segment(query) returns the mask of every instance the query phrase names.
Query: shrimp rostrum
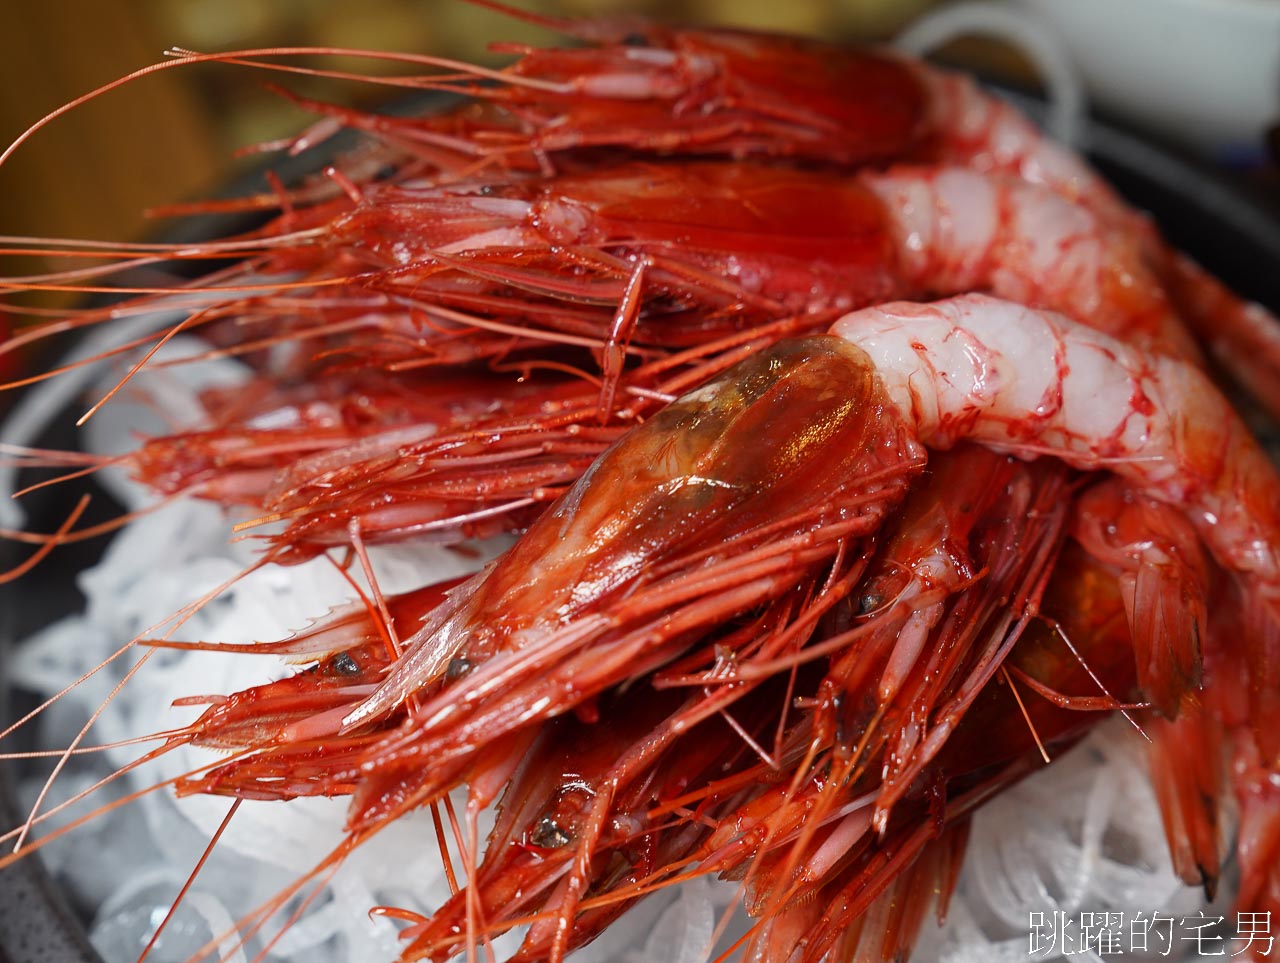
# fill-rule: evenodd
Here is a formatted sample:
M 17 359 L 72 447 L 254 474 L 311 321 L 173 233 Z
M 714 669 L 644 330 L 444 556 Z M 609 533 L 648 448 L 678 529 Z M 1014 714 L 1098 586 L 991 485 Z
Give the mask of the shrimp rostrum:
M 242 530 L 272 524 L 259 567 L 328 555 L 341 567 L 368 566 L 367 544 L 514 535 L 515 543 L 475 575 L 395 595 L 371 586 L 285 640 L 245 644 L 148 638 L 147 646 L 280 656 L 306 666 L 290 677 L 214 698 L 198 720 L 162 734 L 152 757 L 190 743 L 231 753 L 174 780 L 177 792 L 262 800 L 350 796 L 345 834 L 307 877 L 321 881 L 359 845 L 411 811 L 467 801 L 454 827 L 467 877 L 432 915 L 403 914 L 402 960 L 447 960 L 524 925 L 515 960 L 561 960 L 653 890 L 705 873 L 735 881 L 754 923 L 744 941 L 748 961 L 904 958 L 931 910 L 944 916 L 975 811 L 1118 712 L 1144 732 L 1174 868 L 1186 882 L 1216 888 L 1235 794 L 1241 911 L 1280 912 L 1280 477 L 1219 385 L 1224 371 L 1275 409 L 1280 323 L 1203 275 L 1080 161 L 970 83 L 896 55 L 728 30 L 675 30 L 635 21 L 547 21 L 587 43 L 567 50 L 521 50 L 514 66 L 489 72 L 428 57 L 418 84 L 471 98 L 426 118 L 385 118 L 300 100 L 323 117 L 304 139 L 351 125 L 371 139 L 324 176 L 237 205 L 280 210 L 263 228 L 203 247 L 102 250 L 98 267 L 13 280 L 11 287 L 63 286 L 201 253 L 233 261 L 209 277 L 21 330 L 5 347 L 177 307 L 186 320 L 108 353 L 144 352 L 121 386 L 175 333 L 202 335 L 204 356 L 239 358 L 244 384 L 202 393 L 205 422 L 109 457 L 9 448 L 12 459 L 89 471 L 122 464 L 164 498 L 195 496 L 249 513 Z M 54 535 L 14 534 L 44 550 L 79 536 L 70 523 Z M 184 58 L 267 63 L 254 51 Z M 497 821 L 482 848 L 479 817 L 494 806 Z

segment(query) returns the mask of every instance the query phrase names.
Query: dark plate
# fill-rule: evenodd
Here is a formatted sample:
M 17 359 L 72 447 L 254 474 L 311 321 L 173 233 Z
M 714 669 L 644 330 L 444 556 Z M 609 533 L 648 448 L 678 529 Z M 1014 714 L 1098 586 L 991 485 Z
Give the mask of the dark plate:
M 1089 157 L 1135 206 L 1152 214 L 1169 240 L 1244 295 L 1280 312 L 1280 222 L 1273 200 L 1245 189 L 1216 172 L 1104 122 L 1095 122 L 1088 130 Z M 82 920 L 72 911 L 37 859 L 28 859 L 0 872 L 0 963 L 103 963 L 85 939 Z M 91 565 L 105 547 L 105 539 L 61 550 L 22 581 L 20 587 L 0 586 L 0 667 L 5 647 L 79 604 L 79 597 L 66 574 Z M 33 530 L 54 530 L 66 515 L 69 496 L 64 489 L 47 489 L 24 501 Z M 209 237 L 248 226 L 243 219 L 211 221 L 196 219 L 181 230 L 186 237 Z M 323 154 L 294 159 L 276 169 L 288 180 L 318 166 L 339 145 L 329 144 Z M 0 826 L 13 826 L 18 819 L 4 768 L 0 766 Z M 10 719 L 22 704 L 22 697 L 0 684 L 0 719 Z M 73 447 L 69 419 L 40 443 L 47 447 Z M 105 496 L 95 497 L 92 510 L 104 520 L 116 511 Z M 0 545 L 0 571 L 22 556 L 12 545 Z M 247 192 L 262 183 L 258 177 L 233 185 L 228 195 Z M 1038 105 L 1032 98 L 1011 95 L 1028 113 L 1038 113 Z

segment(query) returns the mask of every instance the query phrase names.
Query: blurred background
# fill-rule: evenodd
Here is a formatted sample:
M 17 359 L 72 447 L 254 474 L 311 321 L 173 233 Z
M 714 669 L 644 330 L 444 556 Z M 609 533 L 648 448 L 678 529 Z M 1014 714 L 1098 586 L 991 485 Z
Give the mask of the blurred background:
M 168 70 L 95 99 L 44 128 L 0 169 L 0 233 L 133 239 L 153 229 L 141 213 L 150 206 L 199 197 L 253 159 L 232 160 L 236 150 L 296 132 L 310 122 L 309 114 L 263 88 L 268 76 L 235 66 L 211 64 Z M 34 120 L 87 91 L 159 59 L 174 44 L 204 51 L 272 45 L 335 45 L 438 53 L 493 62 L 484 47 L 492 40 L 553 42 L 556 35 L 455 0 L 63 0 L 27 0 L 6 5 L 5 29 L 0 35 L 0 142 L 7 143 Z M 1259 98 L 1263 112 L 1280 97 L 1280 1 L 1271 0 L 1021 0 L 1017 5 L 1048 19 L 1082 59 L 1130 64 L 1130 76 L 1093 76 L 1094 95 L 1130 123 L 1200 149 L 1254 178 L 1268 176 L 1262 134 L 1250 130 L 1242 144 L 1226 144 L 1205 125 L 1239 105 L 1242 95 L 1216 89 L 1223 77 Z M 923 0 L 515 0 L 528 10 L 566 14 L 645 13 L 676 20 L 780 29 L 827 38 L 886 39 L 937 2 Z M 1032 82 L 1035 72 L 1003 44 L 970 40 L 949 46 L 947 56 L 996 75 Z M 387 98 L 385 88 L 299 85 L 308 93 L 356 104 Z M 1198 108 L 1203 122 L 1161 116 L 1203 95 L 1215 109 Z M 1228 56 L 1187 54 L 1182 44 L 1224 44 Z M 1186 91 L 1164 77 L 1160 58 L 1175 60 L 1174 75 L 1186 75 Z M 390 67 L 366 60 L 357 68 L 374 73 Z M 1219 40 L 1220 26 L 1237 24 Z
M 492 40 L 550 42 L 557 39 L 549 32 L 452 0 L 144 0 L 39 0 L 6 5 L 6 29 L 0 33 L 0 141 L 6 143 L 45 113 L 102 84 L 159 59 L 174 44 L 204 51 L 276 45 L 326 45 L 440 53 L 495 63 L 484 47 Z M 135 236 L 146 227 L 140 211 L 149 206 L 194 197 L 227 178 L 235 150 L 298 131 L 312 119 L 295 106 L 263 89 L 264 75 L 226 65 L 204 65 L 167 71 L 102 97 L 58 120 L 31 140 L 0 171 L 0 232 L 116 238 Z M 628 11 L 710 22 L 728 22 L 828 36 L 886 36 L 928 4 L 928 0 L 628 0 L 522 0 L 525 9 L 571 14 Z M 333 94 L 345 102 L 387 97 L 386 89 L 348 87 Z M 389 67 L 365 60 L 358 69 L 374 72 Z

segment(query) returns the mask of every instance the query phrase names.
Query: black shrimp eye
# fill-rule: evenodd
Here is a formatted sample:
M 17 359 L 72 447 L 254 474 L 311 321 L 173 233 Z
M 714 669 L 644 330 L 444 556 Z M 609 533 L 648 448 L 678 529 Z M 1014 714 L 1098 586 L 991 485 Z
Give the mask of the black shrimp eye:
M 568 845 L 572 840 L 572 836 L 549 816 L 544 816 L 539 821 L 530 834 L 529 840 L 532 845 L 544 849 L 557 849 Z
M 445 677 L 446 681 L 453 681 L 467 674 L 472 669 L 472 664 L 469 660 L 462 656 L 456 656 L 451 659 L 446 668 Z
M 346 652 L 340 652 L 331 658 L 330 663 L 330 668 L 334 673 L 345 676 L 354 676 L 360 674 L 360 666 L 352 656 Z
M 880 593 L 871 592 L 860 596 L 858 603 L 858 615 L 862 616 L 871 614 L 881 607 L 884 601 L 883 597 Z
M 622 45 L 634 47 L 644 47 L 649 46 L 649 41 L 647 36 L 640 32 L 632 32 L 623 37 L 621 41 Z

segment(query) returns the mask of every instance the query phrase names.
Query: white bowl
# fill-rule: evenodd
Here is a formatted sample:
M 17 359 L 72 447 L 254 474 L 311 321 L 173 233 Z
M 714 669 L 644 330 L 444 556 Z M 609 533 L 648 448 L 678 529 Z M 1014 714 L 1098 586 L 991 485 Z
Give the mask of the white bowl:
M 1092 100 L 1119 116 L 1206 150 L 1221 158 L 1247 160 L 1262 154 L 1266 130 L 1280 119 L 1280 0 L 1018 0 L 1054 29 L 1081 71 Z

